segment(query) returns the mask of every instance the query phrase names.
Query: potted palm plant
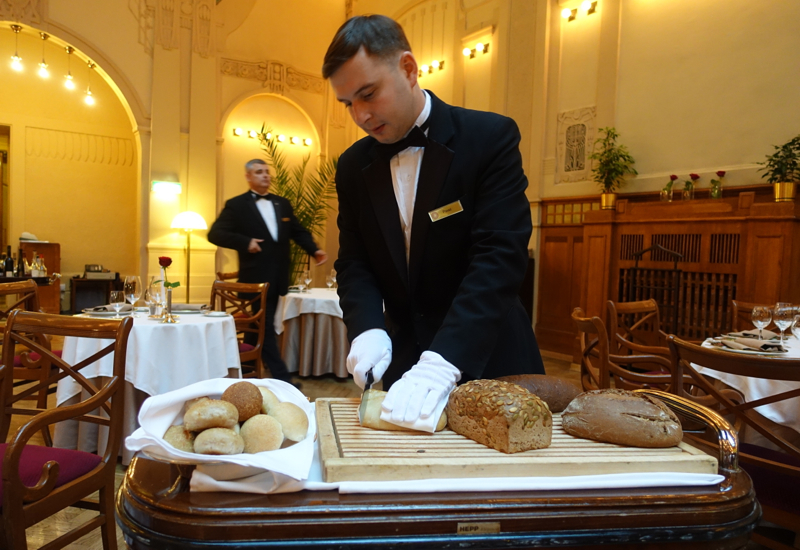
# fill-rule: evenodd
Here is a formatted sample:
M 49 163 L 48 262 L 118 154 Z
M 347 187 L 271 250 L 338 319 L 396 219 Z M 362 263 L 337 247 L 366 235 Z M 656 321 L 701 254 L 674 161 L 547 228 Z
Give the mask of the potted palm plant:
M 294 213 L 298 220 L 317 240 L 321 239 L 329 211 L 332 207 L 330 202 L 335 196 L 335 176 L 338 158 L 326 159 L 322 158 L 318 161 L 316 172 L 312 174 L 308 173 L 308 165 L 310 161 L 310 154 L 304 157 L 299 166 L 288 167 L 285 155 L 279 148 L 275 136 L 263 125 L 258 137 L 267 162 L 273 169 L 272 189 L 274 193 L 289 200 L 293 207 Z M 307 253 L 292 241 L 290 252 L 290 279 L 293 283 L 307 267 Z
M 774 146 L 775 152 L 771 155 L 767 155 L 765 162 L 757 163 L 765 166 L 758 171 L 765 171 L 764 177 L 768 182 L 773 183 L 775 202 L 793 201 L 795 197 L 797 184 L 800 180 L 800 134 L 788 142 L 780 146 Z
M 615 209 L 617 196 L 615 192 L 624 182 L 626 175 L 638 175 L 637 171 L 631 166 L 636 162 L 627 150 L 625 146 L 616 144 L 619 136 L 614 127 L 599 128 L 600 137 L 595 141 L 594 151 L 589 158 L 595 161 L 592 168 L 593 180 L 599 184 L 602 190 L 601 199 L 601 209 Z

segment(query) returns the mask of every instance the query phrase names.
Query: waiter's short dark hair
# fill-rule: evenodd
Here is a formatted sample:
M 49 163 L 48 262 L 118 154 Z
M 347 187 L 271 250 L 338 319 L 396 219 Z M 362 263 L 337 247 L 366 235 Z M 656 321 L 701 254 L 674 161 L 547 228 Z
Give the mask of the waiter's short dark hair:
M 265 165 L 267 164 L 264 160 L 256 158 L 249 161 L 245 164 L 245 168 L 247 172 L 253 169 L 257 164 L 260 165 Z
M 346 62 L 358 53 L 363 46 L 367 54 L 380 57 L 385 59 L 406 51 L 411 51 L 411 47 L 400 25 L 391 18 L 381 15 L 355 16 L 345 22 L 338 30 L 326 53 L 322 69 L 323 78 L 328 79 Z

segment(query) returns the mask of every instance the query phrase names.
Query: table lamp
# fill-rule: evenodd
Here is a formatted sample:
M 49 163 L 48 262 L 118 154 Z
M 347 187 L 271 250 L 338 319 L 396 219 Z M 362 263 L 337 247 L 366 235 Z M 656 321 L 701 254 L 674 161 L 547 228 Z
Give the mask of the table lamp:
M 192 230 L 200 229 L 204 230 L 208 228 L 207 223 L 200 214 L 190 211 L 185 211 L 176 215 L 172 221 L 171 228 L 176 229 L 180 229 L 186 231 L 187 244 L 186 261 L 186 303 L 188 304 L 190 300 L 190 250 L 191 234 Z

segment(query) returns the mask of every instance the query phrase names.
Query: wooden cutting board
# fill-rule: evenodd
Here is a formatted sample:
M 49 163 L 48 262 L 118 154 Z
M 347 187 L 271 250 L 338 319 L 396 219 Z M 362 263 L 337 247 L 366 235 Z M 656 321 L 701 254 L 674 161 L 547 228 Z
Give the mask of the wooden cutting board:
M 489 448 L 446 429 L 435 434 L 401 431 L 380 431 L 360 426 L 357 415 L 359 399 L 321 398 L 316 400 L 316 411 L 323 475 L 325 482 L 352 481 L 376 481 L 446 478 L 569 476 L 641 472 L 677 472 L 715 474 L 718 468 L 716 459 L 685 443 L 666 449 L 652 449 L 629 447 L 576 438 L 565 433 L 562 428 L 560 414 L 553 414 L 553 434 L 551 446 L 544 449 L 508 454 Z

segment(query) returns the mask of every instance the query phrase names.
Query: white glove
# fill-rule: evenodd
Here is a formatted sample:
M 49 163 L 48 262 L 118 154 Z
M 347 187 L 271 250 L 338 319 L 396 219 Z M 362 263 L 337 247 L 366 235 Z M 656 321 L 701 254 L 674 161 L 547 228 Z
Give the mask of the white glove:
M 429 419 L 436 411 L 440 413 L 450 393 L 461 378 L 461 371 L 454 366 L 437 353 L 430 351 L 426 351 L 421 354 L 420 360 L 395 383 L 391 387 L 382 404 L 382 419 L 399 425 L 413 424 L 420 420 Z M 437 414 L 432 420 L 434 427 L 439 418 Z
M 353 340 L 346 362 L 347 371 L 353 375 L 355 383 L 364 390 L 368 371 L 372 368 L 374 382 L 379 382 L 390 364 L 392 357 L 392 343 L 386 331 L 382 329 L 371 329 L 362 333 Z

